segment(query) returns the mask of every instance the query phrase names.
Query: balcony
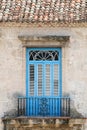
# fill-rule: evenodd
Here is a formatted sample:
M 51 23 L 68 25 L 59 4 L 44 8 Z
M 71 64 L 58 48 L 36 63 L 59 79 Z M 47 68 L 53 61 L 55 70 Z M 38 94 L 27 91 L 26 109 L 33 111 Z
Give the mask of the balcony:
M 41 129 L 60 130 L 67 130 L 83 128 L 83 126 L 85 123 L 85 119 L 79 118 L 74 118 L 70 117 L 70 98 L 66 97 L 57 97 L 53 98 L 49 97 L 22 97 L 18 98 L 18 116 L 16 117 L 6 117 L 2 119 L 4 124 L 4 129 L 7 130 L 14 130 L 12 129 L 21 130 L 28 130 L 32 129 L 32 130 L 36 129 L 43 130 Z
M 35 117 L 51 117 L 56 118 L 61 117 L 65 118 L 63 117 L 67 118 L 70 117 L 70 98 L 66 97 L 57 97 L 53 98 L 49 97 L 21 97 L 19 98 L 18 99 L 18 116 L 22 116 Z

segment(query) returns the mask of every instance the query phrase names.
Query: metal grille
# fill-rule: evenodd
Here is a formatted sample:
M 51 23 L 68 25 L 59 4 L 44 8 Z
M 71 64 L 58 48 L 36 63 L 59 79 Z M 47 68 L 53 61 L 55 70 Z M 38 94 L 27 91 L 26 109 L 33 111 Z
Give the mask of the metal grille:
M 45 60 L 49 61 L 58 60 L 59 56 L 59 55 L 58 51 L 45 51 L 47 50 L 40 51 L 36 50 L 38 51 L 33 51 L 33 50 L 29 52 L 29 60 L 34 60 L 38 61 Z
M 51 116 L 55 117 L 53 116 L 57 117 L 55 116 L 59 117 L 57 116 L 64 117 L 70 117 L 70 98 L 66 97 L 56 98 L 48 98 L 32 97 L 27 98 L 25 97 L 20 97 L 22 98 L 18 98 L 18 115 L 20 116 L 24 115 L 22 116 L 27 116 L 25 115 L 30 116 Z M 29 103 L 28 104 L 28 105 L 25 104 Z

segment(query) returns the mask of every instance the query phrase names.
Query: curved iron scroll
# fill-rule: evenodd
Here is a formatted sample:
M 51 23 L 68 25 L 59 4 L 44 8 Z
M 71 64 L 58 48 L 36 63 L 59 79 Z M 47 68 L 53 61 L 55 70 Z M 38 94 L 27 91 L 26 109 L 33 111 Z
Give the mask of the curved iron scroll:
M 49 115 L 49 103 L 47 98 L 41 98 L 39 104 L 39 112 L 40 116 L 45 116 Z
M 31 60 L 42 61 L 40 60 L 45 61 L 43 60 L 51 61 L 58 60 L 59 59 L 59 55 L 58 51 L 50 51 L 52 50 L 48 51 L 44 50 L 40 51 L 42 50 L 38 51 L 40 50 L 34 51 L 33 50 L 29 52 L 29 60 Z

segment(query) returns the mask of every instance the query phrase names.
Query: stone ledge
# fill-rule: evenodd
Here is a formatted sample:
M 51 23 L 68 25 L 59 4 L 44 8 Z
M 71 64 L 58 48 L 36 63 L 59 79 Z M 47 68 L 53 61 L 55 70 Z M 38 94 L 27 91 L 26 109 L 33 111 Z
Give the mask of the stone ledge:
M 69 122 L 69 127 L 73 127 L 73 125 L 83 125 L 85 123 L 85 119 L 70 119 Z
M 14 117 L 10 117 L 6 116 L 8 117 L 4 117 L 2 118 L 3 122 L 5 120 L 14 120 L 27 119 L 61 119 L 59 120 L 63 119 L 66 120 L 69 119 L 73 119 L 69 117 L 60 117 L 54 116 L 56 117 L 47 116 L 49 117 L 45 117 L 41 116 L 43 117 L 39 116 L 20 116 Z M 83 119 L 84 119 L 84 118 L 83 117 Z
M 61 46 L 60 47 L 64 46 L 69 42 L 70 36 L 58 36 L 54 35 L 42 36 L 32 36 L 24 35 L 20 35 L 18 36 L 19 40 L 21 40 L 24 47 L 56 47 L 59 46 L 57 47 Z
M 33 36 L 23 35 L 19 35 L 18 38 L 22 41 L 54 41 L 63 42 L 63 41 L 67 42 L 69 40 L 69 36 L 58 36 L 54 35 L 42 36 Z
M 70 129 L 74 127 L 75 125 L 75 127 L 79 127 L 85 124 L 86 120 L 85 118 L 79 119 L 64 118 L 55 118 L 57 117 L 53 118 L 46 118 L 48 117 L 44 118 L 41 118 L 37 117 L 39 118 L 35 118 L 31 117 L 33 118 L 25 117 L 26 118 L 22 117 L 19 117 L 15 118 L 7 118 L 3 119 L 3 121 L 6 127 L 6 130 L 10 130 L 10 128 L 16 128 L 16 130 L 19 130 L 19 128 L 23 128 L 23 130 L 27 130 L 29 128 L 59 128 L 57 129 L 64 127 L 62 126 L 66 126 L 68 130 L 69 129 Z

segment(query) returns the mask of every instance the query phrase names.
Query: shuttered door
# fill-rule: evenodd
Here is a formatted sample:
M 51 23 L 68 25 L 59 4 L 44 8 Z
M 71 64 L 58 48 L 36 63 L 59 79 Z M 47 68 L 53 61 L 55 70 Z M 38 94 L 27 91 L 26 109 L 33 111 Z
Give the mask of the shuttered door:
M 35 51 L 33 51 L 30 49 L 27 54 L 28 54 L 29 57 L 28 58 L 29 61 L 27 65 L 28 69 L 27 76 L 28 76 L 27 81 L 27 91 L 26 93 L 28 97 L 32 97 L 28 102 L 28 107 L 29 111 L 28 111 L 27 115 L 32 116 L 41 116 L 42 106 L 40 106 L 44 101 L 42 100 L 46 99 L 48 107 L 45 113 L 45 116 L 57 116 L 59 115 L 59 111 L 55 110 L 57 109 L 59 105 L 59 101 L 56 100 L 56 97 L 59 97 L 61 95 L 60 78 L 60 57 L 60 51 L 58 50 L 54 50 L 54 49 L 50 51 L 50 49 L 45 51 L 45 49 L 40 51 L 40 49 L 35 49 Z M 30 110 L 33 108 L 35 108 L 35 110 Z M 30 53 L 30 52 L 32 52 L 31 56 Z M 55 53 L 56 51 L 56 55 Z M 54 56 L 56 57 L 53 57 Z M 47 58 L 49 59 L 46 59 Z M 46 102 L 45 103 L 46 105 Z

